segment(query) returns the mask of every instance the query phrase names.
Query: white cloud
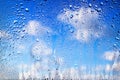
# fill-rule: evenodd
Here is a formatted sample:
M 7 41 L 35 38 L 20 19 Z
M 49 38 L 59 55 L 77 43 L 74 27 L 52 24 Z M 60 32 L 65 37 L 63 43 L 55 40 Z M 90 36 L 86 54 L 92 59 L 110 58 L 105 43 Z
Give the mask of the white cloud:
M 52 69 L 48 72 L 48 69 L 46 69 L 47 72 L 45 72 L 45 75 L 43 71 L 46 71 L 41 69 L 43 68 L 41 67 L 45 67 L 44 66 L 42 63 L 38 62 L 35 63 L 31 65 L 27 65 L 26 67 L 26 63 L 23 68 L 23 74 L 21 71 L 19 74 L 19 78 L 22 79 L 22 73 L 25 79 L 29 79 L 29 77 L 34 78 L 44 79 L 43 78 L 43 76 L 47 77 L 48 79 L 49 75 L 50 72 L 51 79 L 52 78 L 56 80 L 57 79 L 75 79 L 73 80 L 82 79 L 108 79 L 108 77 L 111 78 L 112 76 L 113 75 L 109 75 L 110 70 L 111 72 L 111 68 L 110 64 L 103 65 L 99 65 L 95 67 L 94 70 L 93 71 L 89 70 L 93 68 L 94 67 L 88 68 L 87 68 L 84 66 L 79 67 L 84 69 L 80 69 L 82 70 L 80 72 L 78 68 L 71 67 L 63 69 L 57 69 L 59 70 L 53 69 L 52 71 Z M 100 69 L 96 71 L 96 70 L 95 68 L 98 68 L 96 67 L 100 68 L 102 69 Z M 39 72 L 43 72 L 41 73 L 44 75 L 40 75 L 42 74 Z M 102 72 L 105 70 L 105 73 Z M 115 74 L 114 76 L 116 76 Z
M 19 70 L 20 70 L 19 73 L 19 79 L 23 79 L 23 77 L 26 79 L 33 78 L 31 79 L 36 78 L 40 79 L 44 76 L 48 76 L 48 69 L 51 67 L 49 66 L 53 64 L 51 63 L 49 63 L 49 61 L 50 59 L 46 57 L 44 57 L 41 61 L 37 61 L 31 64 L 27 64 L 23 63 L 18 66 Z
M 30 35 L 35 35 L 33 36 L 37 35 L 41 34 L 39 35 L 43 34 L 41 35 L 48 33 L 46 32 L 50 32 L 53 31 L 49 28 L 44 26 L 38 21 L 34 20 L 30 20 L 26 26 L 25 31 L 26 29 L 26 33 L 28 33 Z
M 0 38 L 5 38 L 10 37 L 10 34 L 9 34 L 4 31 L 0 30 Z
M 87 41 L 89 39 L 90 35 L 91 34 L 89 34 L 87 29 L 78 29 L 75 34 L 75 38 L 78 40 Z
M 0 80 L 6 80 L 11 79 L 9 80 L 18 79 L 18 73 L 16 69 L 15 70 L 15 66 L 6 64 L 2 65 L 4 64 L 0 64 Z
M 103 56 L 104 58 L 105 59 L 111 61 L 115 60 L 117 58 L 119 54 L 119 52 L 117 51 L 106 51 Z
M 44 41 L 40 40 L 40 41 L 35 43 L 32 47 L 32 55 L 36 56 L 34 57 L 46 56 L 51 54 L 52 52 L 52 50 Z
M 19 79 L 23 79 L 24 77 L 24 79 L 35 78 L 39 78 L 40 76 L 39 71 L 38 73 L 38 69 L 40 69 L 40 63 L 37 63 L 29 65 L 27 64 L 23 64 L 19 65 L 19 69 L 21 70 L 19 73 Z
M 106 64 L 105 70 L 108 72 L 110 72 L 112 68 L 110 64 Z
M 81 65 L 80 70 L 84 71 L 88 68 L 86 66 L 82 66 Z
M 104 68 L 104 66 L 102 65 L 96 65 L 96 68 L 95 66 L 94 70 L 99 72 L 103 70 Z
M 100 28 L 105 26 L 101 25 L 99 19 L 98 21 L 99 17 L 99 13 L 95 10 L 91 8 L 85 8 L 81 7 L 80 9 L 76 10 L 73 11 L 68 9 L 64 9 L 64 12 L 58 15 L 57 18 L 61 21 L 67 23 L 71 25 L 75 28 L 75 32 L 73 36 L 75 38 L 80 41 L 86 42 L 90 40 L 91 37 L 98 38 L 102 35 L 102 33 L 103 29 L 101 32 Z
M 120 62 L 115 62 L 112 67 L 112 69 L 116 71 L 120 71 Z
M 99 16 L 97 11 L 93 10 L 95 9 L 87 8 L 83 8 L 83 7 L 79 9 L 74 11 L 67 9 L 64 10 L 64 12 L 58 15 L 58 19 L 62 20 L 61 21 L 69 23 L 73 25 L 74 27 L 78 28 L 82 27 L 80 28 L 89 27 L 91 26 L 89 24 L 93 23 L 91 22 L 97 20 Z
M 104 58 L 105 59 L 111 61 L 113 61 L 113 65 L 109 66 L 111 65 L 106 65 L 106 69 L 107 71 L 114 70 L 119 71 L 120 70 L 120 66 L 119 55 L 120 55 L 119 51 L 106 51 L 103 56 Z
M 19 44 L 15 45 L 17 53 L 24 53 L 24 52 L 26 48 L 27 47 L 23 44 Z

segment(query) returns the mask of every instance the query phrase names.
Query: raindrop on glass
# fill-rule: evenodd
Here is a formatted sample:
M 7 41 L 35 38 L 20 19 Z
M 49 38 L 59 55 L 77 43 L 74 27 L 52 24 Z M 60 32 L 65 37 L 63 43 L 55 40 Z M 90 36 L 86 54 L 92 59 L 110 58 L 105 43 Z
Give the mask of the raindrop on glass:
M 97 12 L 101 12 L 102 11 L 101 8 L 97 8 Z
M 72 15 L 71 13 L 70 18 L 73 18 L 73 14 Z
M 119 40 L 119 37 L 114 38 L 117 40 Z
M 15 24 L 19 22 L 16 20 L 13 21 L 14 25 Z
M 27 8 L 24 9 L 26 10 L 24 11 L 29 12 L 29 9 Z
M 102 7 L 103 3 L 103 2 L 101 2 L 100 4 Z
M 92 5 L 93 4 L 89 3 L 89 7 L 92 7 Z
M 39 39 L 37 37 L 36 41 L 39 42 Z

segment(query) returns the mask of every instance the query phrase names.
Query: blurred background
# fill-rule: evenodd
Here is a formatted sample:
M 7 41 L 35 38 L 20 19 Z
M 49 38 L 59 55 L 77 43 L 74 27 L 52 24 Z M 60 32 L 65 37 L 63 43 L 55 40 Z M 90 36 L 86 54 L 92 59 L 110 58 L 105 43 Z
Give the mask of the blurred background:
M 115 80 L 120 80 L 120 0 L 0 0 L 0 58 L 0 80 L 12 79 L 31 80 L 71 80 L 69 79 L 76 80 L 86 79 L 89 80 L 99 80 L 103 79 L 110 80 L 114 79 Z

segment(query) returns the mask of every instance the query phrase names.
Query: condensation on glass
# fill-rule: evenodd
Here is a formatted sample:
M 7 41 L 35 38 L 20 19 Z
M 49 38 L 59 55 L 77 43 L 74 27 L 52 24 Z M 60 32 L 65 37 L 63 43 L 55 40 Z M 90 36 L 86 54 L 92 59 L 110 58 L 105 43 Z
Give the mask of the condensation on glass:
M 0 2 L 0 59 L 0 80 L 12 79 L 33 80 L 61 80 L 87 80 L 85 79 L 94 80 L 102 79 L 109 80 L 120 80 L 120 0 L 12 0 L 5 0 Z

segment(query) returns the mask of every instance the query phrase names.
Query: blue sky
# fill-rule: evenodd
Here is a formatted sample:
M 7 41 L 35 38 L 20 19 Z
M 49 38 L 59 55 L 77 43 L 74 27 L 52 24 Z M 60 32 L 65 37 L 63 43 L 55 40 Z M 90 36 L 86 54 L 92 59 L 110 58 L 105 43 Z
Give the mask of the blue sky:
M 0 62 L 7 65 L 4 66 L 13 66 L 18 69 L 19 76 L 17 75 L 21 79 L 22 69 L 27 80 L 29 74 L 33 78 L 37 77 L 41 77 L 43 73 L 43 75 L 48 76 L 47 72 L 49 68 L 54 73 L 55 68 L 59 68 L 61 77 L 70 70 L 74 73 L 78 75 L 78 72 L 74 72 L 80 70 L 91 71 L 95 68 L 95 69 L 99 69 L 98 73 L 105 70 L 107 75 L 113 71 L 111 70 L 119 71 L 120 62 L 118 60 L 120 44 L 119 45 L 120 29 L 120 5 L 118 0 L 113 1 L 111 0 L 93 0 L 95 1 L 89 0 L 16 0 L 12 1 L 4 0 L 5 1 L 0 0 L 0 18 L 1 16 L 0 23 L 0 44 L 1 50 L 0 54 L 1 54 Z M 3 70 L 0 76 L 4 74 L 7 78 L 8 76 Z M 9 68 L 4 68 L 5 71 Z M 1 67 L 0 71 L 3 69 Z

